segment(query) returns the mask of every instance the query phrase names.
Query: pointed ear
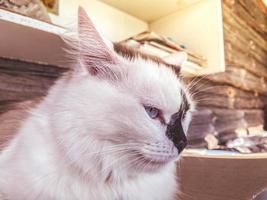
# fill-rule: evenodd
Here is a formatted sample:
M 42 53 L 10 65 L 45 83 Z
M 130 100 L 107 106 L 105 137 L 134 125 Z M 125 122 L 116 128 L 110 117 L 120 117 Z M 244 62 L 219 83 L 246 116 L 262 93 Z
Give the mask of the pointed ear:
M 179 66 L 181 67 L 186 60 L 187 62 L 187 57 L 188 57 L 186 52 L 179 52 L 169 55 L 168 56 L 163 58 L 164 61 L 170 64 Z
M 115 52 L 106 44 L 104 40 L 96 29 L 92 22 L 82 7 L 79 7 L 78 14 L 78 25 L 79 43 L 80 58 L 84 66 L 88 69 L 89 73 L 93 75 L 110 76 L 114 75 L 114 66 L 118 63 L 118 58 Z

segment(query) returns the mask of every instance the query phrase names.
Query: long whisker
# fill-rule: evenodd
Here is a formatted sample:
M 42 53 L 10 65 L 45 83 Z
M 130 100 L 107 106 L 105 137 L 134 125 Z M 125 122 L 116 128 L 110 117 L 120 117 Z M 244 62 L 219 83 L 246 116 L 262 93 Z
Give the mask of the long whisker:
M 192 81 L 189 83 L 187 88 L 189 91 L 198 83 L 208 76 L 209 75 L 204 75 L 200 77 L 200 76 L 194 78 L 193 80 L 195 79 L 195 81 Z
M 191 93 L 191 97 L 192 95 L 193 97 L 197 94 L 202 93 L 200 92 L 205 92 L 210 90 L 213 89 L 220 87 L 221 86 L 209 86 L 211 87 L 204 88 L 200 90 L 198 90 L 195 92 Z

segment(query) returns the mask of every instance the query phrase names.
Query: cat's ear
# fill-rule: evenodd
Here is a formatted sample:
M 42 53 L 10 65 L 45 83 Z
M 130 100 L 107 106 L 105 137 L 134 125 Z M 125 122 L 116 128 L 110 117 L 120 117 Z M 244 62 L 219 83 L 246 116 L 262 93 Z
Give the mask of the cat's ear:
M 116 65 L 118 62 L 118 57 L 111 47 L 113 45 L 108 45 L 101 36 L 97 30 L 88 16 L 85 10 L 81 7 L 79 7 L 78 14 L 78 25 L 79 43 L 80 49 L 79 47 L 80 58 L 83 64 L 88 70 L 90 74 L 95 75 L 108 77 L 112 79 L 118 69 L 116 69 Z
M 185 63 L 186 62 L 188 57 L 186 52 L 178 52 L 176 53 L 171 54 L 168 56 L 163 58 L 164 61 L 170 64 L 175 65 L 182 67 L 183 63 Z

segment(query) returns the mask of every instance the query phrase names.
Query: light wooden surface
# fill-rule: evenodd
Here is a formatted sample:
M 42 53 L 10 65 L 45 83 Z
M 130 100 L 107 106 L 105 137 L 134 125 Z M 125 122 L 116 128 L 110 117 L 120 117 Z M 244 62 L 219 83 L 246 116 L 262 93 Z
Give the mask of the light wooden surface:
M 214 155 L 210 156 L 187 154 L 186 153 L 180 163 L 178 163 L 178 175 L 180 180 L 181 188 L 180 200 L 251 200 L 257 194 L 267 187 L 267 154 L 256 154 L 232 156 L 221 156 Z

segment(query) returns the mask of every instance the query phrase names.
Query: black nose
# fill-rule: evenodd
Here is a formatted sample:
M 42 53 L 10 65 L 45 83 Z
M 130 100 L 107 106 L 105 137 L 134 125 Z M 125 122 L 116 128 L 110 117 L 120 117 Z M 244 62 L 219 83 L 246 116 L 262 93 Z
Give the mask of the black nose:
M 178 150 L 179 153 L 181 153 L 187 145 L 187 139 L 184 132 L 181 122 L 181 114 L 179 113 L 174 113 L 176 114 L 172 115 L 171 119 L 168 125 L 167 126 L 166 135 L 172 142 L 173 140 L 174 145 Z

